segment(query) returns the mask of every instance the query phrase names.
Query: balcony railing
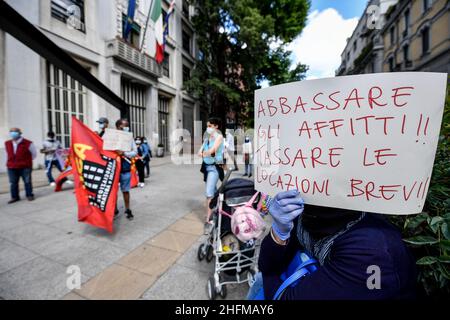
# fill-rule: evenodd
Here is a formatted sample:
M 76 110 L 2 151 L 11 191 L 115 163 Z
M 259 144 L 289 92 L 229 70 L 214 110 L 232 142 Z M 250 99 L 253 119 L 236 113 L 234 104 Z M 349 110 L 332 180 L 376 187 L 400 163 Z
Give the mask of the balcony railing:
M 106 45 L 107 51 L 106 53 L 107 57 L 114 57 L 139 69 L 156 77 L 162 77 L 162 71 L 160 65 L 158 65 L 154 58 L 142 53 L 119 38 L 108 41 Z

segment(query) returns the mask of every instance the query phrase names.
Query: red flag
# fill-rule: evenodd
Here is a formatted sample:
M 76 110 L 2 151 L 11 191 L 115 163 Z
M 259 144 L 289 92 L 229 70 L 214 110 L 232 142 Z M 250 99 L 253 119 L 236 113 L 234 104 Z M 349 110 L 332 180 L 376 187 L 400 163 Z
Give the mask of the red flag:
M 134 188 L 137 187 L 139 182 L 137 169 L 136 164 L 136 160 L 137 159 L 133 158 L 131 160 L 131 165 L 130 174 L 131 172 L 130 188 Z
M 68 176 L 72 175 L 73 173 L 72 169 L 70 168 L 60 174 L 55 181 L 56 185 L 55 186 L 55 192 L 59 192 L 62 190 L 62 186 L 65 181 L 67 180 Z
M 55 181 L 56 184 L 54 192 L 59 192 L 62 190 L 62 186 L 64 182 L 66 182 L 69 175 L 74 174 L 74 173 L 71 166 L 71 157 L 70 153 L 71 153 L 70 149 L 66 149 L 69 151 L 68 152 L 65 160 L 63 166 L 63 170 L 60 174 Z M 63 149 L 63 150 L 67 150 L 65 149 Z
M 120 158 L 115 152 L 103 150 L 103 140 L 80 121 L 72 116 L 72 124 L 71 159 L 74 176 L 75 190 L 78 206 L 78 220 L 107 230 L 112 233 L 113 229 L 113 221 L 117 198 L 120 170 Z

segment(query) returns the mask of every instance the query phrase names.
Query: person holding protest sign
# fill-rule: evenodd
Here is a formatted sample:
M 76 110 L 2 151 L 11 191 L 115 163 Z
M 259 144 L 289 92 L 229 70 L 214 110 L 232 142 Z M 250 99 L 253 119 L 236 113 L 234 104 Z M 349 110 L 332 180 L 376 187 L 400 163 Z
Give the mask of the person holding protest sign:
M 297 189 L 278 193 L 273 199 L 266 197 L 263 201 L 263 207 L 273 218 L 272 229 L 262 242 L 259 263 L 260 274 L 256 277 L 257 281 L 251 289 L 248 298 L 253 300 L 259 287 L 263 287 L 265 297 L 270 300 L 283 282 L 280 277 L 299 250 L 315 258 L 318 263 L 317 270 L 304 277 L 295 285 L 286 288 L 280 298 L 286 300 L 329 300 L 354 299 L 361 300 L 384 299 L 411 299 L 415 297 L 415 285 L 416 281 L 415 260 L 402 240 L 400 232 L 381 215 L 335 208 L 317 206 L 304 204 Z
M 209 205 L 216 192 L 219 178 L 222 180 L 224 176 L 224 172 L 222 167 L 223 163 L 224 138 L 219 129 L 219 118 L 210 118 L 207 123 L 206 138 L 198 153 L 199 157 L 203 158 L 201 170 L 204 176 L 204 180 L 206 184 L 206 188 L 205 192 L 206 198 L 206 206 L 207 210 L 204 233 L 208 234 L 213 225 L 210 220 L 212 211 Z
M 121 170 L 119 182 L 120 184 L 120 188 L 122 192 L 125 206 L 125 213 L 128 219 L 132 220 L 134 217 L 130 208 L 130 199 L 131 177 L 131 159 L 137 156 L 137 148 L 135 143 L 133 139 L 131 141 L 131 151 L 127 151 L 115 150 L 121 157 Z M 130 131 L 129 124 L 128 120 L 123 118 L 116 121 L 116 129 L 128 132 Z M 118 210 L 116 210 L 116 215 L 118 214 Z

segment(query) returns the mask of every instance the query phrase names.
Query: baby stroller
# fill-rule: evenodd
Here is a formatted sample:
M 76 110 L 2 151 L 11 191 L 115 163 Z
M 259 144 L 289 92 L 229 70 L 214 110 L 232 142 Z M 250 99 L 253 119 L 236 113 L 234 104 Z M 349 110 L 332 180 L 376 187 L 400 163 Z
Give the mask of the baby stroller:
M 237 207 L 241 206 L 247 202 L 254 196 L 256 192 L 253 181 L 239 178 L 229 180 L 232 171 L 228 171 L 219 190 L 211 201 L 210 207 L 213 208 L 213 227 L 206 239 L 198 248 L 198 258 L 200 261 L 204 259 L 209 263 L 215 257 L 215 265 L 214 274 L 208 279 L 207 286 L 207 293 L 210 300 L 214 300 L 218 294 L 224 299 L 227 294 L 226 285 L 231 284 L 240 284 L 246 282 L 251 286 L 253 283 L 255 274 L 257 273 L 257 266 L 259 251 L 261 240 L 251 240 L 246 243 L 241 242 L 231 231 L 231 220 L 228 216 L 221 214 L 222 210 L 231 214 L 234 212 Z M 252 204 L 255 210 L 260 197 L 258 195 Z

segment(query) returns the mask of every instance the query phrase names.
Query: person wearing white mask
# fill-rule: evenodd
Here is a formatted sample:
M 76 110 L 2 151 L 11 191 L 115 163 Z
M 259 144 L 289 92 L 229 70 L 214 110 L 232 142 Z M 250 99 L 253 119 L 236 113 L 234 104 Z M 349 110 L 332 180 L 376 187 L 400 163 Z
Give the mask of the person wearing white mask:
M 109 120 L 105 117 L 101 117 L 96 121 L 99 125 L 99 130 L 98 134 L 101 138 L 104 135 L 106 127 L 107 129 L 109 125 Z
M 47 139 L 43 143 L 43 147 L 41 151 L 45 156 L 45 163 L 44 161 L 47 176 L 50 186 L 56 186 L 55 181 L 52 175 L 52 169 L 54 165 L 61 173 L 63 169 L 57 157 L 57 151 L 62 148 L 60 141 L 55 138 L 55 133 L 50 131 L 47 135 Z
M 204 176 L 204 180 L 206 184 L 206 189 L 205 193 L 206 197 L 206 204 L 207 210 L 204 233 L 208 234 L 212 228 L 212 222 L 210 221 L 212 212 L 211 208 L 209 206 L 211 199 L 214 197 L 217 190 L 217 183 L 219 179 L 223 179 L 224 172 L 222 167 L 223 162 L 224 139 L 219 129 L 219 119 L 215 118 L 210 118 L 207 123 L 206 136 L 203 144 L 198 153 L 199 157 L 203 158 L 201 170 Z
M 36 157 L 36 149 L 32 141 L 23 138 L 21 129 L 17 128 L 11 128 L 9 132 L 10 140 L 5 141 L 6 163 L 10 185 L 10 190 L 11 198 L 8 204 L 16 202 L 20 200 L 19 191 L 19 179 L 22 178 L 25 186 L 25 191 L 27 199 L 30 201 L 34 200 L 31 175 L 32 171 L 32 162 Z

